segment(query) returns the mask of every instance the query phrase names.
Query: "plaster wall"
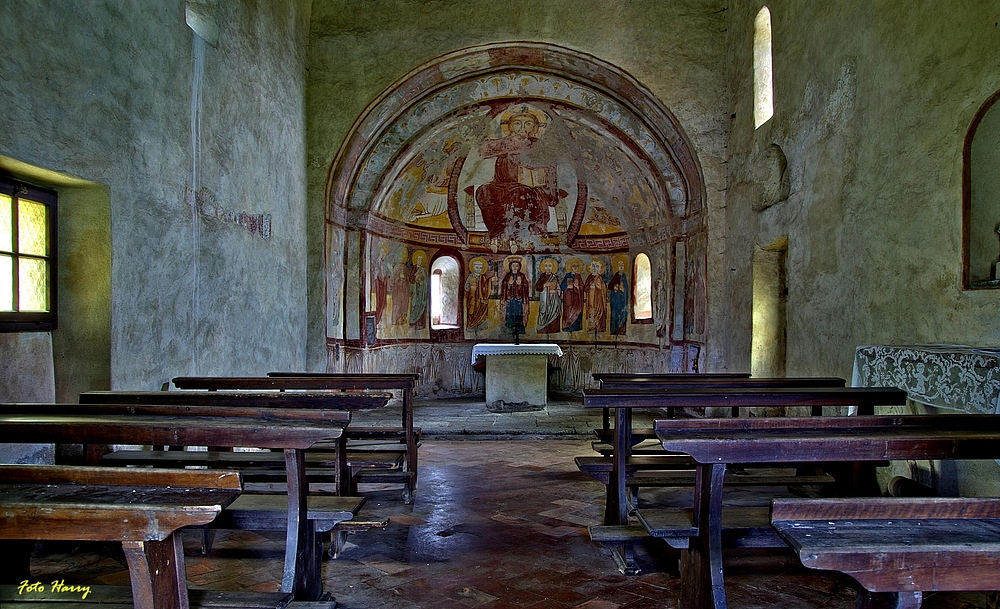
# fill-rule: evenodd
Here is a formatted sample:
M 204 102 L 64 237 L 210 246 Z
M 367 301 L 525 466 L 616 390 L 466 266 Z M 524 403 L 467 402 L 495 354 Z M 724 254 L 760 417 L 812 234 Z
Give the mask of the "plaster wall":
M 105 188 L 110 226 L 110 260 L 102 263 L 110 279 L 110 299 L 86 314 L 107 320 L 108 363 L 90 362 L 87 351 L 63 346 L 53 337 L 59 369 L 102 368 L 110 386 L 117 389 L 155 389 L 174 376 L 188 374 L 260 374 L 272 369 L 302 368 L 305 358 L 305 201 L 304 72 L 310 1 L 250 0 L 216 3 L 212 14 L 219 36 L 212 47 L 186 26 L 184 1 L 30 2 L 18 0 L 4 4 L 0 25 L 7 35 L 0 67 L 0 97 L 5 109 L 0 115 L 0 156 L 100 185 Z M 72 264 L 65 269 L 73 291 L 107 290 L 107 286 L 75 272 Z M 2 349 L 1 357 L 31 358 L 38 355 Z M 85 331 L 75 338 L 77 345 L 89 339 Z M 64 389 L 55 393 L 68 399 L 74 394 Z M 84 232 L 68 238 L 90 239 Z M 76 331 L 65 325 L 55 333 Z
M 761 2 L 732 2 L 728 17 L 727 54 L 732 115 L 726 222 L 728 285 L 725 341 L 733 368 L 744 368 L 751 336 L 751 263 L 753 250 L 788 235 L 788 375 L 832 374 L 850 377 L 855 346 L 873 343 L 958 343 L 996 347 L 1000 338 L 1000 291 L 963 291 L 961 286 L 962 148 L 967 129 L 981 104 L 1000 87 L 1000 75 L 991 59 L 1000 49 L 997 7 L 977 2 L 905 3 L 891 1 L 810 3 L 777 0 L 769 3 L 773 25 L 775 116 L 754 131 L 751 104 L 751 56 L 753 23 Z M 765 196 L 766 147 L 776 143 L 788 158 L 789 199 L 758 212 L 752 207 Z
M 347 2 L 325 2 L 314 6 L 310 37 L 307 103 L 310 242 L 322 239 L 323 190 L 332 160 L 355 119 L 388 87 L 412 69 L 448 52 L 484 43 L 526 40 L 556 44 L 593 55 L 626 71 L 651 90 L 676 115 L 696 150 L 706 184 L 708 215 L 722 208 L 724 185 L 725 126 L 722 97 L 724 86 L 722 67 L 724 3 L 688 2 L 665 3 L 619 2 L 613 5 L 597 2 L 497 3 L 479 1 L 429 4 L 389 2 L 366 2 L 364 11 L 352 10 Z M 309 298 L 310 341 L 307 354 L 310 369 L 325 369 L 328 349 L 321 336 L 339 336 L 335 329 L 328 335 L 323 324 L 327 319 L 323 285 L 311 283 Z M 322 248 L 310 247 L 310 277 L 324 277 Z M 710 344 L 701 369 L 721 367 L 719 348 Z M 709 328 L 720 315 L 717 295 L 709 291 Z M 721 247 L 709 252 L 709 276 L 721 268 Z M 445 359 L 459 362 L 457 347 Z M 657 260 L 653 266 L 669 269 L 669 263 Z M 462 381 L 464 390 L 475 385 Z
M 855 346 L 867 344 L 953 343 L 996 347 L 1000 341 L 1000 292 L 993 290 L 962 291 L 962 151 L 967 129 L 981 105 L 1000 88 L 1000 74 L 993 59 L 1000 53 L 1000 12 L 994 4 L 975 2 L 804 2 L 777 0 L 768 3 L 773 26 L 774 118 L 753 130 L 751 53 L 754 21 L 761 2 L 731 2 L 728 17 L 727 52 L 732 120 L 726 217 L 727 316 L 723 340 L 733 369 L 745 368 L 750 353 L 752 284 L 753 251 L 787 235 L 787 375 L 817 374 L 851 377 Z M 768 166 L 764 151 L 776 143 L 787 157 L 788 199 L 756 212 L 767 191 Z M 958 485 L 973 494 L 996 492 L 994 463 L 958 466 Z

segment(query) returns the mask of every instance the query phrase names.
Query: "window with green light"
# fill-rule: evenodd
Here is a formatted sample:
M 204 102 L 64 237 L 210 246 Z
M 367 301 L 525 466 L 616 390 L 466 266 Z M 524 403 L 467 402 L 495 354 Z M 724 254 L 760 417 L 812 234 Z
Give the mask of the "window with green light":
M 56 327 L 56 256 L 55 228 L 56 224 L 56 192 L 23 183 L 0 176 L 0 331 L 48 331 Z

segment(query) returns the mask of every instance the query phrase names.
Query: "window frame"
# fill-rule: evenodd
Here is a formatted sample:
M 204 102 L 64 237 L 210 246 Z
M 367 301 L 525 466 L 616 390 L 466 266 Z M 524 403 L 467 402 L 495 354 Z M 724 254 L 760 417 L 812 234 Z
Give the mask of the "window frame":
M 12 209 L 13 251 L 2 250 L 3 254 L 12 256 L 16 260 L 21 257 L 40 258 L 48 263 L 48 311 L 40 312 L 0 311 L 0 332 L 20 332 L 51 331 L 57 329 L 57 288 L 58 284 L 57 213 L 57 191 L 26 183 L 5 174 L 0 174 L 0 193 L 10 196 L 13 202 Z M 17 241 L 17 205 L 21 198 L 45 205 L 47 209 L 46 240 L 48 248 L 47 254 L 42 257 L 32 255 L 28 256 L 19 253 L 19 247 Z M 12 275 L 15 302 L 18 296 L 18 273 L 16 263 Z
M 442 251 L 435 254 L 428 267 L 428 328 L 434 337 L 446 339 L 458 339 L 463 331 L 463 320 L 462 309 L 463 305 L 462 292 L 463 263 L 461 257 L 451 251 Z M 435 265 L 443 258 L 450 258 L 455 263 L 455 271 L 458 281 L 456 293 L 452 295 L 456 309 L 457 319 L 455 324 L 442 324 L 438 323 L 436 328 L 433 320 L 434 300 L 435 296 L 433 275 L 438 272 L 443 280 L 444 270 L 440 268 L 435 269 Z
M 771 12 L 767 6 L 763 6 L 757 14 L 754 20 L 753 46 L 752 50 L 753 104 L 754 129 L 757 130 L 773 118 L 775 110 L 774 91 L 773 30 Z
M 654 319 L 654 313 L 655 307 L 652 280 L 652 260 L 647 252 L 638 252 L 632 257 L 631 264 L 631 276 L 632 284 L 630 287 L 630 301 L 629 305 L 630 315 L 630 320 L 632 324 L 652 324 Z M 638 274 L 638 266 L 637 262 L 640 256 L 645 257 L 650 270 L 649 286 L 650 312 L 649 317 L 637 317 L 636 312 L 636 305 L 638 301 L 637 294 L 639 289 Z

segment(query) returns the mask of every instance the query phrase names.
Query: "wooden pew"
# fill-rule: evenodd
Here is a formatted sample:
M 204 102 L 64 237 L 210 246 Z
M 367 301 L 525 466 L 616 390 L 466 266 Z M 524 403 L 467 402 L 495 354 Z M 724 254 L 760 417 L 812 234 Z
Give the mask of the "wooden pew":
M 173 413 L 179 416 L 196 412 L 201 407 L 213 407 L 214 411 L 202 411 L 214 416 L 238 416 L 301 419 L 322 422 L 329 412 L 351 411 L 384 407 L 392 396 L 382 393 L 357 394 L 322 392 L 261 392 L 245 391 L 233 392 L 199 391 L 92 391 L 80 394 L 80 403 L 94 407 L 89 411 L 114 410 L 114 405 L 142 405 L 146 413 Z M 309 476 L 309 480 L 317 482 L 332 481 L 336 486 L 338 494 L 344 496 L 356 495 L 351 486 L 351 462 L 346 448 L 346 432 L 332 446 L 320 442 L 306 453 L 314 457 L 311 468 L 321 467 L 334 453 L 337 462 L 331 470 L 331 477 L 321 476 L 316 471 Z M 112 459 L 124 460 L 132 457 L 144 460 L 145 465 L 153 465 L 157 460 L 169 466 L 181 459 L 197 459 L 198 455 L 184 455 L 171 451 L 145 455 L 125 454 L 111 455 Z M 342 414 L 332 414 L 334 426 L 343 427 Z M 170 405 L 177 409 L 149 409 L 149 405 Z M 259 474 L 244 477 L 248 483 L 260 478 Z M 248 459 L 247 453 L 239 453 Z
M 183 527 L 209 524 L 239 496 L 242 486 L 238 473 L 213 470 L 122 470 L 104 468 L 34 465 L 0 465 L 0 540 L 60 540 L 121 542 L 128 566 L 133 606 L 137 609 L 187 609 L 189 605 L 182 544 L 176 532 Z M 2 576 L 12 582 L 33 582 L 29 575 L 30 546 L 27 553 L 4 551 L 0 557 Z M 78 599 L 90 593 L 88 586 L 72 596 Z
M 389 400 L 387 395 L 345 396 L 341 400 L 330 394 L 319 394 L 313 403 L 308 394 L 241 394 L 237 396 L 223 393 L 200 395 L 196 392 L 101 392 L 81 394 L 81 404 L 0 404 L 0 412 L 24 412 L 36 414 L 141 414 L 180 417 L 202 416 L 247 418 L 259 421 L 296 421 L 330 425 L 340 430 L 349 423 L 349 413 L 315 406 L 341 406 L 359 399 L 368 400 L 377 405 Z M 175 467 L 201 467 L 235 469 L 242 473 L 245 484 L 245 494 L 219 518 L 206 528 L 202 541 L 202 552 L 211 551 L 211 529 L 284 530 L 287 505 L 281 497 L 257 498 L 260 493 L 285 493 L 288 489 L 260 490 L 255 484 L 272 489 L 287 478 L 285 457 L 279 452 L 232 452 L 228 449 L 197 451 L 175 450 L 120 450 L 102 455 L 99 460 L 92 455 L 91 464 L 119 466 Z M 387 520 L 358 519 L 363 500 L 346 491 L 351 467 L 343 447 L 332 452 L 306 451 L 305 457 L 307 490 L 311 483 L 332 483 L 337 485 L 337 497 L 326 494 L 309 496 L 307 518 L 318 533 L 328 534 L 331 539 L 328 555 L 336 559 L 345 544 L 347 533 L 386 527 Z M 92 403 L 101 398 L 107 403 Z
M 402 394 L 402 426 L 398 428 L 376 428 L 354 427 L 348 430 L 348 439 L 402 443 L 403 464 L 402 468 L 366 467 L 359 468 L 352 482 L 399 483 L 403 485 L 403 499 L 405 504 L 411 504 L 417 483 L 418 464 L 417 453 L 421 429 L 413 427 L 413 392 L 420 374 L 391 374 L 276 372 L 272 372 L 266 377 L 176 377 L 171 382 L 179 389 L 190 389 L 215 391 L 228 390 L 238 391 L 255 390 L 300 391 L 334 390 L 339 391 L 371 391 L 400 390 Z
M 607 389 L 583 390 L 584 408 L 608 408 L 614 412 L 615 420 L 610 462 L 605 459 L 601 464 L 607 471 L 608 479 L 603 527 L 591 527 L 591 538 L 609 546 L 620 569 L 627 574 L 635 574 L 639 571 L 633 557 L 631 544 L 642 532 L 629 525 L 629 463 L 641 463 L 631 456 L 632 432 L 631 411 L 636 408 L 669 410 L 692 407 L 737 409 L 747 407 L 809 407 L 813 410 L 827 406 L 856 406 L 866 413 L 873 412 L 875 405 L 900 405 L 906 402 L 906 392 L 893 388 L 853 388 L 830 386 L 841 379 L 819 378 L 820 387 L 809 387 L 806 380 L 792 380 L 794 384 L 807 386 L 782 387 L 777 379 L 768 380 L 770 386 L 753 386 L 751 380 L 743 379 L 735 385 L 694 389 L 687 388 L 675 390 Z M 673 455 L 658 458 L 677 462 L 673 467 L 694 467 L 684 456 Z M 588 467 L 595 469 L 594 464 L 588 463 Z M 816 480 L 802 480 L 811 484 Z
M 808 499 L 777 499 L 772 501 L 770 520 L 778 533 L 797 553 L 803 565 L 812 569 L 833 570 L 848 574 L 861 585 L 857 609 L 897 608 L 918 609 L 925 591 L 975 591 L 1000 590 L 997 574 L 1000 570 L 1000 498 L 922 498 Z
M 321 424 L 315 421 L 262 419 L 241 417 L 149 414 L 118 412 L 110 414 L 58 413 L 58 409 L 74 408 L 78 410 L 84 406 L 73 404 L 4 405 L 0 412 L 0 443 L 175 445 L 238 447 L 246 446 L 283 450 L 287 485 L 287 506 L 283 513 L 286 535 L 282 592 L 291 592 L 297 600 L 322 600 L 321 557 L 321 540 L 315 529 L 315 522 L 309 519 L 305 470 L 305 450 L 318 442 L 337 440 L 344 429 L 331 424 L 332 415 L 343 417 L 345 426 L 350 414 L 345 412 L 331 413 Z M 359 510 L 364 498 L 352 498 Z M 238 510 L 239 499 L 226 509 Z M 39 409 L 39 413 L 30 413 L 29 408 Z M 47 407 L 52 409 L 48 415 L 43 411 Z
M 718 381 L 747 379 L 751 377 L 751 373 L 592 373 L 592 377 L 598 384 L 600 389 L 619 389 L 628 387 L 623 385 L 638 382 L 655 382 L 664 384 L 673 383 L 681 384 L 690 382 L 699 383 L 714 380 Z M 611 420 L 609 408 L 602 408 L 602 430 L 609 431 Z
M 730 464 L 792 462 L 878 462 L 888 460 L 991 459 L 1000 458 L 1000 415 L 924 415 L 791 418 L 706 419 L 696 420 L 656 420 L 655 427 L 665 449 L 690 454 L 698 463 L 698 480 L 695 491 L 694 509 L 684 526 L 677 527 L 677 514 L 666 514 L 670 524 L 665 526 L 657 511 L 638 510 L 637 516 L 654 537 L 688 537 L 689 544 L 681 559 L 682 589 L 679 607 L 683 609 L 727 608 L 722 562 L 722 533 L 727 524 L 723 508 L 723 493 L 726 467 Z
M 735 374 L 731 375 L 717 374 L 713 375 L 647 374 L 606 374 L 594 373 L 593 377 L 600 382 L 600 391 L 630 390 L 661 391 L 675 391 L 710 389 L 768 388 L 805 388 L 844 387 L 846 383 L 845 379 L 838 377 L 783 377 L 769 378 L 763 377 L 751 378 L 747 375 Z M 611 429 L 607 420 L 610 408 L 602 408 L 605 420 L 603 428 L 595 431 L 599 441 L 606 449 L 599 445 L 594 448 L 609 455 L 615 431 Z M 631 436 L 629 445 L 650 439 L 656 439 L 651 429 L 637 430 L 631 428 L 632 418 L 630 409 L 625 414 Z M 822 406 L 812 405 L 812 415 L 817 416 L 822 415 Z M 740 406 L 731 406 L 732 417 L 740 416 Z M 670 409 L 668 415 L 675 416 L 675 409 Z

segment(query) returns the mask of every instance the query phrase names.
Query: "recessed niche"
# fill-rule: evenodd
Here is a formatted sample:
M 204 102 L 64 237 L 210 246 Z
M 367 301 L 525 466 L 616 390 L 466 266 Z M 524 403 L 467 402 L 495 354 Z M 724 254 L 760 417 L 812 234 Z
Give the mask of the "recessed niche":
M 1000 108 L 996 103 L 1000 96 L 998 91 L 983 105 L 973 121 L 966 138 L 964 154 L 963 217 L 964 254 L 963 281 L 965 289 L 1000 288 L 1000 170 Z

